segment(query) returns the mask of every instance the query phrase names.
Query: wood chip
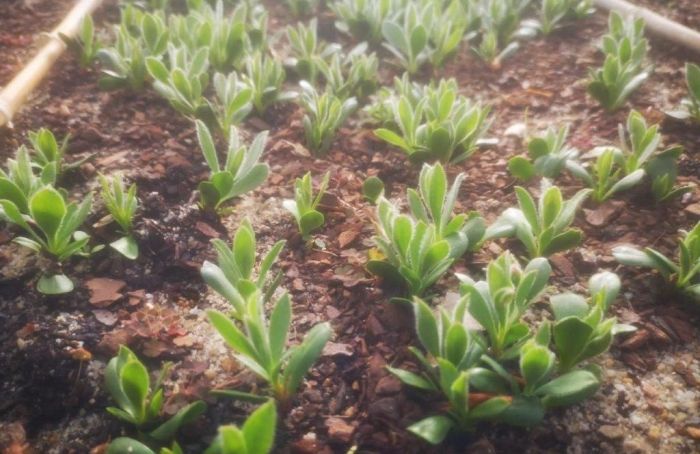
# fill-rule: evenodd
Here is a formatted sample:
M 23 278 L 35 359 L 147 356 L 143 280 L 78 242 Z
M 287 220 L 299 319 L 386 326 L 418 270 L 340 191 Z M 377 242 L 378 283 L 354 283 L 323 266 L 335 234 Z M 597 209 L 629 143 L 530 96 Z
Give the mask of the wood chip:
M 84 285 L 91 291 L 91 296 L 89 302 L 93 305 L 102 308 L 108 307 L 123 296 L 120 292 L 126 285 L 124 281 L 107 278 L 94 278 L 87 281 Z

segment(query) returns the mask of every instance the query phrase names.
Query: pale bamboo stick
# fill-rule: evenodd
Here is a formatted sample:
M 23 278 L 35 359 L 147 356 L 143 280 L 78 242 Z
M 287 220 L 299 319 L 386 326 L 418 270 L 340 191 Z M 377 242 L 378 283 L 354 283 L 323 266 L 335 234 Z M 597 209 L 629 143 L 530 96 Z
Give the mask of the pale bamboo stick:
M 631 15 L 642 18 L 646 23 L 646 28 L 651 32 L 663 38 L 688 48 L 694 51 L 700 55 L 700 32 L 668 19 L 646 8 L 632 4 L 624 0 L 594 0 L 596 5 L 610 10 L 614 10 L 626 15 Z
M 79 30 L 84 18 L 98 7 L 103 0 L 78 0 L 75 5 L 64 19 L 54 30 L 47 34 L 47 41 L 35 56 L 10 82 L 0 93 L 0 127 L 11 122 L 14 115 L 20 108 L 28 96 L 44 77 L 66 48 L 66 43 L 61 39 L 60 34 L 73 38 Z

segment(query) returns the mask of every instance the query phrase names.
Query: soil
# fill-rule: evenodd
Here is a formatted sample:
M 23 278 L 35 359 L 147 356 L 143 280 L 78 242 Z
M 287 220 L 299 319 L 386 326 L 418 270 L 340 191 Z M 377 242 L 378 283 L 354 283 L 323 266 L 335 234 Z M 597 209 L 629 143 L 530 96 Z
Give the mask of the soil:
M 166 360 L 175 363 L 166 387 L 166 410 L 173 413 L 185 402 L 204 397 L 210 404 L 206 415 L 180 437 L 187 452 L 202 452 L 220 424 L 242 421 L 250 409 L 244 404 L 210 398 L 208 390 L 219 387 L 256 388 L 255 380 L 239 366 L 203 314 L 209 308 L 225 309 L 227 304 L 207 288 L 198 275 L 202 261 L 213 258 L 211 238 L 229 239 L 242 218 L 249 218 L 256 230 L 259 249 L 266 250 L 280 238 L 288 241 L 279 263 L 294 304 L 294 334 L 299 340 L 314 323 L 330 321 L 336 334 L 280 425 L 275 452 L 326 453 L 541 452 L 694 452 L 700 437 L 700 327 L 697 308 L 673 295 L 655 273 L 616 265 L 610 248 L 624 242 L 652 246 L 674 256 L 678 229 L 692 227 L 700 216 L 698 191 L 667 204 L 657 205 L 643 188 L 600 206 L 587 204 L 575 223 L 587 234 L 583 246 L 551 258 L 555 271 L 552 291 L 582 291 L 589 276 L 601 268 L 618 272 L 625 288 L 613 310 L 621 321 L 638 327 L 635 333 L 617 340 L 610 352 L 598 360 L 606 373 L 602 389 L 586 403 L 549 414 L 541 426 L 531 430 L 486 425 L 433 449 L 407 432 L 404 427 L 435 410 L 436 402 L 404 388 L 383 369 L 386 364 L 414 366 L 407 348 L 415 342 L 410 311 L 388 301 L 392 294 L 363 269 L 372 243 L 371 207 L 361 197 L 361 183 L 370 174 L 385 180 L 390 197 L 400 203 L 407 187 L 414 186 L 418 170 L 398 151 L 377 140 L 361 114 L 353 115 L 324 159 L 315 159 L 304 149 L 300 109 L 291 104 L 274 107 L 264 118 L 252 118 L 242 126 L 248 137 L 265 128 L 271 133 L 263 159 L 272 167 L 265 185 L 235 201 L 232 212 L 220 218 L 199 211 L 193 192 L 206 173 L 192 125 L 152 92 L 98 91 L 98 69 L 83 69 L 66 53 L 15 120 L 13 129 L 0 130 L 0 156 L 10 158 L 30 130 L 48 126 L 60 137 L 70 133 L 69 160 L 92 157 L 60 183 L 76 198 L 96 189 L 96 174 L 121 172 L 138 184 L 140 205 L 136 231 L 142 254 L 130 263 L 107 249 L 88 259 L 74 259 L 63 269 L 78 285 L 75 293 L 49 298 L 33 290 L 40 262 L 11 241 L 16 231 L 10 226 L 0 231 L 0 449 L 14 453 L 96 453 L 125 429 L 103 410 L 110 403 L 102 385 L 104 366 L 120 344 L 128 344 L 154 371 Z M 548 37 L 529 40 L 497 70 L 484 65 L 464 44 L 456 58 L 435 76 L 456 78 L 464 94 L 492 106 L 493 123 L 489 135 L 498 142 L 449 170 L 451 176 L 466 172 L 457 210 L 476 209 L 490 222 L 514 202 L 514 181 L 505 168 L 507 159 L 524 151 L 522 138 L 507 133 L 523 123 L 531 133 L 566 122 L 571 124 L 570 144 L 582 150 L 613 141 L 628 109 L 609 115 L 584 93 L 588 68 L 602 63 L 595 44 L 606 28 L 606 14 L 599 12 Z M 660 122 L 665 144 L 680 143 L 687 149 L 680 166 L 680 182 L 699 183 L 700 128 L 667 117 L 684 96 L 683 63 L 699 57 L 650 36 L 654 75 L 633 95 L 630 104 L 652 122 Z M 37 47 L 40 30 L 50 29 L 70 6 L 69 0 L 10 0 L 0 8 L 0 84 L 6 84 Z M 307 246 L 300 238 L 291 217 L 281 208 L 282 199 L 291 197 L 293 180 L 309 170 L 316 176 L 330 170 L 331 188 L 322 205 L 328 221 Z M 493 242 L 456 265 L 454 270 L 480 276 L 486 263 L 508 247 L 518 251 L 516 243 Z M 690 0 L 671 2 L 644 0 L 645 4 L 700 29 L 700 9 Z M 115 233 L 100 220 L 106 211 L 96 203 L 86 229 L 99 241 L 108 243 Z M 268 0 L 272 33 L 293 22 L 279 3 Z M 319 18 L 323 37 L 349 46 L 353 43 L 332 28 L 332 15 L 324 11 Z M 114 2 L 108 2 L 95 17 L 103 30 L 119 16 Z M 387 85 L 398 71 L 382 51 L 382 82 Z M 447 277 L 436 286 L 436 294 L 451 297 L 456 279 Z M 574 180 L 558 181 L 568 195 L 580 188 Z M 545 303 L 537 303 L 532 317 L 545 316 Z M 418 78 L 425 82 L 433 75 L 427 70 Z

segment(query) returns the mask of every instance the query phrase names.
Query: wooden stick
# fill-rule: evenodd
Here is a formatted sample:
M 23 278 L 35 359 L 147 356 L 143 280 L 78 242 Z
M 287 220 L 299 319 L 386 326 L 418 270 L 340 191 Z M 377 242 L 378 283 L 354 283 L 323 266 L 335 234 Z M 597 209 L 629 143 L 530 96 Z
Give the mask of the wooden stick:
M 47 34 L 47 41 L 35 56 L 10 82 L 0 93 L 0 127 L 11 122 L 14 115 L 20 108 L 28 96 L 44 77 L 66 48 L 64 41 L 60 38 L 60 34 L 73 38 L 78 32 L 84 18 L 98 7 L 102 0 L 78 0 L 73 8 L 58 26 L 54 30 Z
M 644 19 L 647 29 L 658 36 L 686 47 L 700 54 L 700 32 L 668 19 L 646 8 L 634 5 L 625 0 L 593 0 L 597 6 L 612 10 L 618 11 L 624 15 L 631 15 Z

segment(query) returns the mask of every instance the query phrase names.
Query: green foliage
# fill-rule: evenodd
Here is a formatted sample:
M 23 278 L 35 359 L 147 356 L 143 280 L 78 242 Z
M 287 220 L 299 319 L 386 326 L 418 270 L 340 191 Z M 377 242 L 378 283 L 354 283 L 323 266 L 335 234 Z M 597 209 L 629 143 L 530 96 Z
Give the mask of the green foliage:
M 589 171 L 584 165 L 572 164 L 568 166 L 569 170 L 593 189 L 592 198 L 599 203 L 618 193 L 627 190 L 641 183 L 647 174 L 651 177 L 653 194 L 657 200 L 662 201 L 682 194 L 690 190 L 689 186 L 676 187 L 677 166 L 676 162 L 683 150 L 681 146 L 674 146 L 662 151 L 658 150 L 661 140 L 657 125 L 648 126 L 643 116 L 633 109 L 627 118 L 626 127 L 622 125 L 618 126 L 620 147 L 599 147 L 590 152 L 596 159 Z
M 122 12 L 122 22 L 115 28 L 116 40 L 113 47 L 104 47 L 98 53 L 98 57 L 103 65 L 102 76 L 98 82 L 103 89 L 127 88 L 134 90 L 139 90 L 143 88 L 148 75 L 146 64 L 146 58 L 150 56 L 157 57 L 163 54 L 167 48 L 169 36 L 167 27 L 163 19 L 157 14 L 144 13 L 134 8 L 127 7 Z
M 288 199 L 283 201 L 283 207 L 292 214 L 296 222 L 303 239 L 308 239 L 311 232 L 323 226 L 325 222 L 325 217 L 317 208 L 324 195 L 328 185 L 330 176 L 329 171 L 325 174 L 315 196 L 313 192 L 311 173 L 307 172 L 303 177 L 295 179 L 294 192 L 294 200 Z
M 405 3 L 401 0 L 338 0 L 329 3 L 329 7 L 335 14 L 338 20 L 334 23 L 340 31 L 349 34 L 359 41 L 365 40 L 374 45 L 380 44 L 382 38 L 382 25 L 386 19 L 397 11 L 399 5 Z
M 317 33 L 317 21 L 314 17 L 310 22 L 308 26 L 302 23 L 298 23 L 296 27 L 287 27 L 287 37 L 290 47 L 292 58 L 287 62 L 295 71 L 299 78 L 308 81 L 310 84 L 315 85 L 323 63 L 327 61 L 331 56 L 341 50 L 340 46 L 336 44 L 328 45 L 319 39 Z
M 492 420 L 509 405 L 509 396 L 491 395 L 481 402 L 474 402 L 470 394 L 471 377 L 470 372 L 478 363 L 483 353 L 483 346 L 468 329 L 466 324 L 467 312 L 466 299 L 461 299 L 450 312 L 442 308 L 436 316 L 426 303 L 416 297 L 413 303 L 417 336 L 426 354 L 415 348 L 410 348 L 422 368 L 421 375 L 402 369 L 388 367 L 389 371 L 406 384 L 424 391 L 441 393 L 447 400 L 447 416 L 431 416 L 411 425 L 407 430 L 433 444 L 439 444 L 451 429 L 471 430 L 478 421 Z
M 381 195 L 377 202 L 377 234 L 374 239 L 381 255 L 380 259 L 370 260 L 367 265 L 369 271 L 405 288 L 410 295 L 420 296 L 443 275 L 456 259 L 462 255 L 470 248 L 475 249 L 483 237 L 485 228 L 483 219 L 475 213 L 452 215 L 458 191 L 464 176 L 459 174 L 449 191 L 445 171 L 440 164 L 432 166 L 426 164 L 422 167 L 418 191 L 409 188 L 407 194 L 411 215 L 399 214 L 398 209 Z
M 543 136 L 531 138 L 528 143 L 527 148 L 528 157 L 517 156 L 510 159 L 508 163 L 508 170 L 516 177 L 525 181 L 529 180 L 536 175 L 548 178 L 555 178 L 565 169 L 571 160 L 575 159 L 578 155 L 578 151 L 565 145 L 569 130 L 568 126 L 563 126 L 557 131 L 550 127 Z
M 616 275 L 606 272 L 595 274 L 589 283 L 591 297 L 587 300 L 577 295 L 567 294 L 552 297 L 554 321 L 544 321 L 533 335 L 523 319 L 526 309 L 546 286 L 551 269 L 545 259 L 537 258 L 522 270 L 512 254 L 506 253 L 488 265 L 486 281 L 476 281 L 461 275 L 463 295 L 449 311 L 442 307 L 435 314 L 425 302 L 416 298 L 413 303 L 416 332 L 423 349 L 409 348 L 415 356 L 420 369 L 419 373 L 392 367 L 387 369 L 405 384 L 423 391 L 442 395 L 446 401 L 443 414 L 430 416 L 411 425 L 408 430 L 432 444 L 439 444 L 450 431 L 473 431 L 477 422 L 488 421 L 530 427 L 541 422 L 547 409 L 575 404 L 593 395 L 600 386 L 601 374 L 596 366 L 577 367 L 580 363 L 608 350 L 614 334 L 629 329 L 604 316 L 619 292 L 620 282 Z M 481 324 L 487 335 L 485 339 L 469 328 L 474 323 L 469 314 Z
M 338 54 L 334 54 L 329 63 L 324 60 L 318 61 L 319 69 L 325 79 L 326 89 L 342 100 L 354 97 L 361 101 L 376 91 L 378 85 L 377 78 L 379 63 L 375 53 L 366 54 L 367 48 L 366 43 L 362 43 L 350 51 L 346 56 L 342 57 Z
M 673 283 L 679 290 L 690 295 L 695 299 L 700 299 L 700 222 L 690 231 L 685 233 L 679 244 L 678 263 L 675 262 L 658 251 L 649 247 L 642 249 L 630 246 L 620 246 L 613 249 L 613 254 L 617 261 L 625 265 L 655 269 L 668 281 Z
M 289 100 L 294 97 L 294 93 L 284 92 L 281 91 L 285 78 L 285 71 L 280 62 L 262 53 L 259 52 L 247 59 L 245 64 L 246 72 L 244 76 L 244 80 L 251 89 L 253 93 L 252 99 L 253 105 L 257 113 L 261 115 L 274 103 Z
M 45 185 L 51 184 L 55 184 L 55 175 L 53 166 L 47 166 L 40 176 L 35 175 L 27 148 L 22 145 L 17 151 L 15 159 L 7 159 L 7 171 L 0 169 L 0 199 L 5 199 L 14 204 L 19 212 L 24 215 L 29 215 L 29 200 L 31 196 Z M 2 209 L 0 209 L 0 216 L 2 213 Z
M 44 127 L 36 131 L 30 131 L 28 134 L 29 140 L 32 146 L 30 150 L 30 157 L 33 165 L 39 169 L 43 179 L 48 182 L 52 182 L 56 180 L 66 171 L 74 169 L 78 167 L 88 159 L 87 158 L 68 164 L 64 162 L 64 158 L 70 136 L 66 135 L 59 145 L 53 133 Z
M 168 68 L 159 58 L 151 57 L 146 58 L 146 65 L 149 73 L 154 80 L 153 86 L 156 91 L 169 102 L 174 109 L 186 116 L 193 118 L 203 116 L 203 110 L 208 107 L 204 98 L 203 93 L 209 82 L 207 69 L 209 65 L 206 48 L 200 48 L 195 52 L 191 52 L 185 47 L 176 48 L 172 45 L 168 45 Z
M 620 280 L 616 274 L 608 272 L 603 272 L 592 276 L 588 283 L 591 296 L 589 301 L 578 295 L 570 293 L 559 294 L 551 297 L 550 301 L 555 319 L 551 327 L 552 338 L 557 354 L 559 370 L 564 373 L 568 372 L 581 362 L 608 350 L 612 341 L 616 322 L 614 317 L 608 318 L 603 318 L 613 301 L 617 298 L 620 288 Z M 528 383 L 533 388 L 536 383 Z
M 516 39 L 529 37 L 534 34 L 534 30 L 530 27 L 523 25 L 522 14 L 529 4 L 531 0 L 481 0 L 478 4 L 478 10 L 476 14 L 480 19 L 479 33 L 481 37 L 478 47 L 473 47 L 474 52 L 485 61 L 496 67 L 505 59 L 516 51 L 520 47 Z
M 100 174 L 99 178 L 102 189 L 101 193 L 103 201 L 113 220 L 120 226 L 121 232 L 124 236 L 110 244 L 111 247 L 129 259 L 134 260 L 138 257 L 139 252 L 138 245 L 133 236 L 133 222 L 138 203 L 136 196 L 136 185 L 132 184 L 127 190 L 125 187 L 122 174 L 113 175 L 111 180 Z
M 80 204 L 72 203 L 67 204 L 62 194 L 51 186 L 47 185 L 35 191 L 28 201 L 28 215 L 22 214 L 19 207 L 12 201 L 7 199 L 0 200 L 1 211 L 8 220 L 22 228 L 29 235 L 16 237 L 13 241 L 40 254 L 46 254 L 57 262 L 62 262 L 74 255 L 86 255 L 90 253 L 88 247 L 89 235 L 77 229 L 81 226 L 89 213 L 92 205 L 92 197 L 89 193 Z M 73 284 L 64 274 L 44 274 L 38 281 L 37 289 L 42 293 L 51 294 L 67 293 L 73 290 Z
M 277 288 L 282 277 L 280 272 L 272 278 L 268 275 L 285 244 L 283 240 L 277 242 L 261 260 L 258 267 L 257 279 L 253 273 L 256 263 L 256 240 L 254 231 L 248 220 L 244 220 L 235 233 L 231 248 L 218 238 L 212 241 L 213 245 L 217 252 L 217 264 L 206 261 L 202 265 L 201 274 L 205 282 L 214 290 L 229 301 L 234 308 L 233 315 L 236 320 L 243 320 L 246 311 L 245 302 L 250 295 L 256 291 L 262 292 L 265 302 L 269 301 Z
M 688 97 L 683 100 L 683 104 L 686 108 L 688 114 L 695 122 L 700 123 L 700 66 L 692 63 L 686 63 L 685 69 L 686 75 L 686 82 L 688 89 Z
M 564 200 L 561 191 L 557 186 L 552 186 L 546 178 L 542 183 L 537 205 L 527 190 L 521 187 L 515 187 L 519 208 L 508 208 L 501 215 L 486 231 L 485 238 L 489 239 L 515 236 L 523 245 L 531 258 L 550 255 L 573 248 L 579 245 L 583 238 L 583 233 L 579 229 L 570 228 L 578 209 L 582 203 L 592 191 L 587 188 L 578 192 L 569 200 Z
M 383 46 L 397 58 L 403 68 L 410 74 L 416 73 L 420 67 L 429 60 L 429 32 L 431 25 L 431 15 L 432 11 L 429 4 L 422 8 L 413 3 L 409 3 L 400 11 L 385 20 L 382 24 L 382 34 L 384 38 Z
M 61 39 L 65 42 L 68 47 L 78 58 L 79 63 L 82 69 L 90 67 L 97 58 L 98 53 L 102 46 L 94 32 L 94 23 L 91 15 L 86 15 L 82 22 L 77 36 L 70 38 L 60 33 Z
M 125 453 L 136 454 L 162 454 L 183 454 L 182 450 L 176 442 L 169 448 L 163 447 L 156 451 L 153 450 L 143 443 L 131 438 L 125 437 L 118 437 L 110 443 L 107 449 L 107 454 L 121 454 Z
M 551 274 L 551 267 L 545 258 L 539 257 L 532 260 L 522 269 L 513 255 L 507 252 L 488 264 L 485 281 L 476 282 L 467 276 L 458 275 L 462 283 L 459 291 L 467 298 L 469 312 L 481 325 L 487 333 L 490 343 L 490 354 L 497 358 L 514 358 L 529 335 L 529 327 L 520 321 L 527 308 L 539 295 L 544 289 Z
M 461 43 L 470 24 L 470 16 L 459 0 L 454 0 L 443 2 L 426 1 L 424 1 L 433 11 L 428 13 L 432 22 L 427 30 L 430 53 L 429 57 L 431 65 L 435 68 L 443 67 L 446 62 L 456 54 Z
M 273 449 L 277 419 L 277 413 L 274 401 L 268 401 L 255 410 L 246 420 L 241 428 L 231 425 L 219 427 L 217 436 L 204 454 L 268 454 Z
M 644 30 L 645 24 L 642 18 L 624 20 L 617 12 L 611 12 L 609 20 L 609 33 L 603 37 L 601 47 L 605 55 L 605 60 L 601 69 L 591 70 L 588 91 L 605 109 L 612 111 L 616 110 L 624 104 L 628 98 L 649 76 L 651 69 L 644 66 L 648 47 L 647 41 L 644 37 Z
M 313 13 L 317 10 L 320 2 L 320 0 L 286 0 L 286 2 L 291 11 L 294 16 L 298 17 L 311 15 Z
M 541 4 L 539 20 L 539 28 L 543 34 L 548 35 L 562 26 L 567 19 L 580 19 L 593 13 L 592 0 L 541 0 Z
M 232 127 L 242 122 L 249 114 L 252 109 L 252 102 L 253 92 L 251 88 L 240 80 L 236 72 L 231 72 L 227 77 L 221 73 L 215 73 L 213 79 L 213 84 L 215 97 L 213 101 L 208 101 L 209 107 L 215 118 L 219 129 L 227 140 Z
M 139 438 L 148 445 L 154 445 L 161 446 L 172 441 L 180 427 L 194 420 L 206 410 L 206 404 L 202 401 L 193 402 L 182 408 L 172 417 L 163 422 L 161 415 L 164 399 L 162 384 L 170 369 L 170 364 L 165 365 L 156 383 L 151 387 L 149 373 L 145 366 L 132 351 L 122 345 L 119 350 L 118 355 L 110 360 L 105 370 L 105 385 L 117 407 L 106 407 L 109 413 L 122 421 L 132 425 L 138 430 Z
M 258 162 L 263 152 L 267 138 L 267 131 L 258 134 L 249 147 L 241 144 L 237 130 L 232 126 L 229 137 L 225 163 L 222 168 L 219 162 L 214 141 L 209 130 L 205 124 L 198 120 L 196 126 L 199 144 L 207 164 L 211 170 L 210 178 L 199 184 L 200 202 L 201 207 L 206 210 L 218 210 L 224 202 L 254 189 L 264 182 L 269 172 L 268 164 Z
M 300 81 L 301 93 L 298 99 L 305 111 L 303 122 L 307 147 L 316 155 L 325 155 L 332 144 L 338 130 L 347 118 L 357 107 L 357 102 L 355 98 L 350 98 L 343 101 L 331 92 L 327 91 L 321 94 L 317 93 L 313 86 L 305 81 Z
M 362 192 L 365 198 L 371 203 L 376 204 L 379 198 L 384 195 L 384 184 L 381 179 L 375 176 L 371 176 L 364 180 L 362 187 Z
M 458 93 L 458 88 L 455 80 L 441 80 L 437 86 L 431 85 L 420 87 L 406 82 L 395 82 L 402 91 L 389 100 L 393 115 L 392 123 L 383 128 L 376 129 L 375 133 L 378 137 L 403 150 L 412 162 L 440 161 L 444 163 L 457 163 L 466 159 L 475 152 L 478 141 L 485 133 L 489 125 L 488 117 L 489 109 L 471 101 Z
M 223 313 L 213 310 L 208 311 L 209 320 L 235 353 L 236 359 L 265 381 L 270 388 L 270 392 L 281 405 L 285 405 L 298 389 L 309 370 L 319 357 L 332 332 L 329 323 L 321 323 L 310 329 L 302 342 L 293 347 L 286 349 L 292 315 L 290 297 L 285 293 L 276 300 L 269 318 L 266 316 L 264 299 L 259 289 L 256 289 L 245 298 L 244 312 L 238 320 L 234 321 Z M 237 398 L 252 399 L 257 397 L 238 391 L 218 391 L 219 395 L 229 395 Z

